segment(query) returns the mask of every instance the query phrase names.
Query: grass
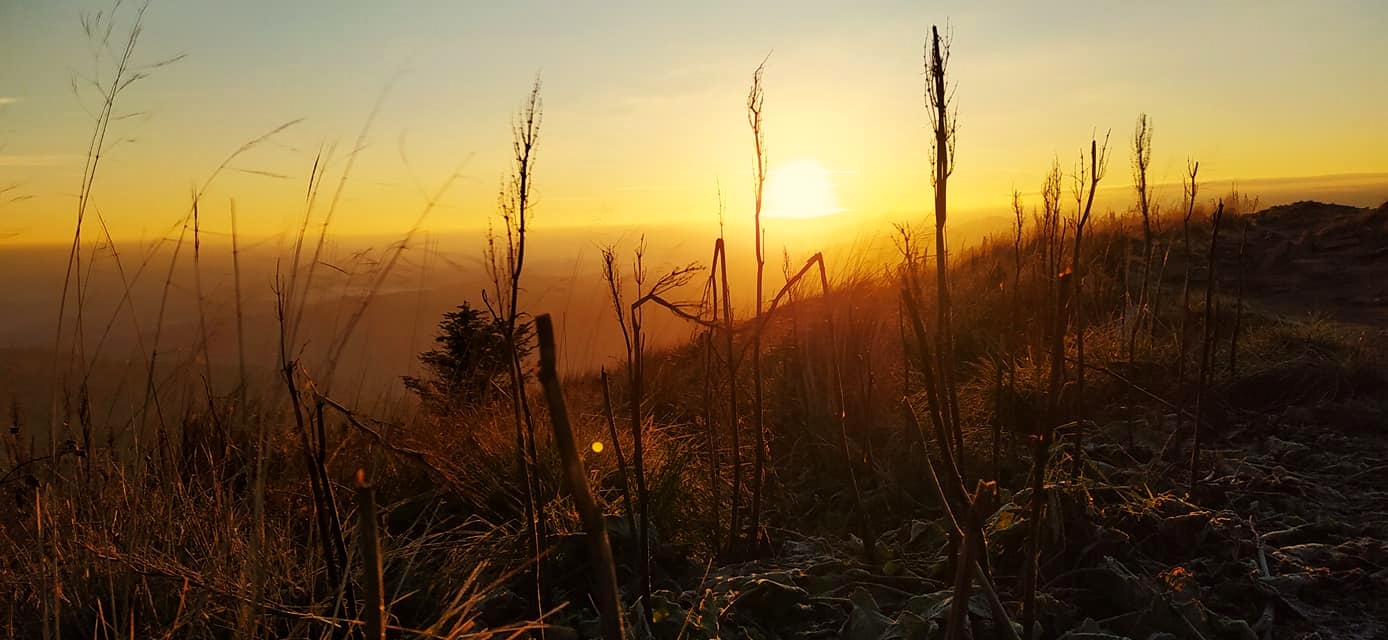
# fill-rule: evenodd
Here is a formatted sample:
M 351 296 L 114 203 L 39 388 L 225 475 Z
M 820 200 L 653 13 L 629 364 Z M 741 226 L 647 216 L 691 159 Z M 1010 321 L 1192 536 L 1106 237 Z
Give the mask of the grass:
M 1224 413 L 1364 399 L 1388 387 L 1368 341 L 1324 315 L 1287 319 L 1243 301 L 1242 268 L 1217 272 L 1219 215 L 1199 212 L 1192 164 L 1176 265 L 1154 267 L 1154 246 L 1175 244 L 1177 236 L 1144 186 L 1152 133 L 1144 115 L 1134 137 L 1139 204 L 1134 214 L 1090 216 L 1108 150 L 1094 139 L 1073 176 L 1074 211 L 1062 199 L 1063 174 L 1057 161 L 1045 175 L 1039 212 L 1014 195 L 1015 235 L 956 257 L 946 253 L 946 186 L 953 161 L 953 121 L 944 74 L 949 44 L 934 33 L 931 82 L 937 215 L 928 234 L 901 227 L 901 262 L 834 281 L 821 253 L 796 270 L 786 255 L 783 285 L 767 300 L 761 239 L 757 240 L 756 313 L 737 321 L 720 237 L 706 279 L 690 264 L 649 280 L 639 247 L 628 300 L 614 248 L 601 265 L 628 348 L 624 370 L 558 380 L 549 318 L 541 324 L 543 404 L 530 361 L 515 355 L 495 401 L 444 411 L 406 409 L 375 417 L 356 409 L 336 374 L 353 335 L 454 178 L 442 182 L 399 243 L 344 275 L 368 283 L 313 354 L 307 349 L 305 307 L 332 286 L 318 278 L 336 207 L 375 112 L 347 157 L 325 211 L 317 208 L 332 152 L 318 154 L 309 173 L 302 220 L 276 287 L 279 350 L 274 363 L 248 361 L 235 203 L 229 208 L 237 363 L 234 376 L 214 375 L 202 264 L 207 185 L 235 158 L 289 125 L 238 148 L 196 191 L 171 246 L 148 350 L 131 294 L 156 252 L 131 275 L 112 241 L 84 239 L 83 227 L 117 89 L 110 89 L 97 119 L 55 331 L 54 368 L 76 361 L 80 374 L 53 389 L 48 433 L 32 434 L 16 401 L 0 487 L 15 505 L 0 519 L 0 623 L 10 637 L 508 637 L 570 631 L 621 638 L 624 626 L 666 633 L 667 595 L 705 582 L 712 567 L 775 556 L 797 535 L 854 539 L 861 562 L 886 572 L 888 539 L 917 519 L 942 523 L 950 565 L 939 573 L 959 595 L 980 589 L 996 629 L 1031 638 L 1052 566 L 1045 563 L 1053 505 L 1102 480 L 1103 467 L 1085 462 L 1086 444 L 1117 437 L 1097 426 L 1127 420 L 1127 441 L 1165 438 L 1168 445 L 1140 466 L 1144 489 L 1165 484 L 1184 453 L 1195 485 L 1200 440 L 1184 452 L 1186 415 L 1217 437 Z M 502 204 L 504 244 L 490 246 L 494 312 L 513 334 L 526 317 L 522 279 L 540 104 L 536 82 L 517 122 L 516 173 Z M 136 325 L 144 384 L 130 400 L 133 429 L 94 412 L 88 378 L 122 309 Z M 193 345 L 166 345 L 167 314 L 190 229 L 198 332 Z M 84 339 L 97 311 L 85 303 L 98 247 L 107 247 L 124 290 L 96 342 Z M 646 348 L 641 327 L 648 302 L 691 322 L 696 339 L 663 351 Z M 711 591 L 682 613 L 679 636 L 711 635 L 726 607 Z M 747 100 L 759 178 L 765 171 L 760 67 Z M 1204 335 L 1195 389 L 1186 380 L 1191 323 Z M 964 637 L 970 614 L 964 596 L 949 610 L 946 637 Z M 1025 523 L 1026 540 L 993 543 L 1003 513 Z M 1204 301 L 1192 308 L 1188 287 L 1204 262 Z M 137 16 L 117 74 L 117 87 L 140 30 Z M 1181 300 L 1180 308 L 1160 308 L 1162 296 Z

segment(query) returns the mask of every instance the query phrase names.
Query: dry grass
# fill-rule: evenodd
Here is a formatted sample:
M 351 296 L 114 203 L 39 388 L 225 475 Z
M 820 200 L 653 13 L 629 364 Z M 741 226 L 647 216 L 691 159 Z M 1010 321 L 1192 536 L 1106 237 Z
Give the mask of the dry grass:
M 156 252 L 129 274 L 113 242 L 84 239 L 83 225 L 115 93 L 106 94 L 83 183 L 54 344 L 54 369 L 76 368 L 53 392 L 48 431 L 32 432 L 17 402 L 4 446 L 0 489 L 15 506 L 0 515 L 0 624 L 10 637 L 458 637 L 518 636 L 551 624 L 580 628 L 589 617 L 590 561 L 571 552 L 577 536 L 611 537 L 612 579 L 623 585 L 631 619 L 654 618 L 652 592 L 689 586 L 714 560 L 776 553 L 781 532 L 855 538 L 868 565 L 882 565 L 876 536 L 918 517 L 950 524 L 956 590 L 982 589 L 1003 629 L 1015 602 L 1035 602 L 1045 491 L 1057 482 L 1092 483 L 1080 434 L 1101 422 L 1128 420 L 1127 440 L 1164 439 L 1170 445 L 1142 464 L 1143 482 L 1161 483 L 1185 444 L 1185 416 L 1216 421 L 1221 411 L 1364 397 L 1388 387 L 1365 339 L 1323 316 L 1288 321 L 1243 300 L 1242 268 L 1219 274 L 1219 244 L 1171 253 L 1175 227 L 1145 188 L 1150 131 L 1144 116 L 1134 137 L 1140 202 L 1134 214 L 1089 217 L 1106 156 L 1096 139 L 1074 176 L 1074 212 L 1061 199 L 1063 175 L 1057 162 L 1043 178 L 1042 203 L 1029 219 L 1015 196 L 1016 236 L 958 258 L 946 255 L 944 190 L 953 160 L 953 127 L 938 35 L 932 57 L 938 206 L 932 255 L 918 254 L 916 235 L 903 225 L 903 261 L 831 281 L 820 253 L 794 272 L 788 255 L 777 295 L 763 297 L 765 255 L 757 243 L 756 313 L 735 323 L 720 237 L 707 281 L 695 282 L 696 266 L 677 267 L 649 281 L 640 248 L 628 300 L 613 249 L 602 266 L 628 346 L 624 384 L 609 389 L 606 374 L 567 380 L 553 416 L 540 402 L 528 359 L 512 358 L 508 387 L 492 402 L 432 413 L 408 407 L 373 418 L 341 399 L 333 376 L 362 319 L 453 178 L 446 180 L 419 211 L 412 229 L 377 262 L 344 274 L 366 284 L 364 294 L 337 320 L 321 354 L 306 347 L 305 308 L 330 287 L 318 277 L 336 206 L 372 118 L 365 125 L 323 210 L 317 205 L 332 153 L 319 154 L 309 174 L 302 221 L 278 282 L 279 350 L 275 362 L 248 362 L 235 208 L 230 209 L 237 347 L 236 375 L 213 375 L 202 265 L 206 188 L 228 162 L 285 127 L 240 147 L 207 179 L 175 226 L 154 325 L 141 327 L 130 294 Z M 491 245 L 494 312 L 514 334 L 527 313 L 521 298 L 533 149 L 540 123 L 537 83 L 517 125 L 516 176 L 503 202 L 504 246 Z M 128 424 L 93 412 L 89 378 L 118 313 L 131 314 L 141 351 Z M 995 490 L 1004 497 L 1029 491 L 1029 562 L 998 573 L 983 570 L 982 529 Z M 193 345 L 167 345 L 167 305 L 182 285 L 176 275 L 190 234 L 198 331 Z M 99 247 L 108 251 L 125 290 L 96 342 L 85 338 L 99 311 L 83 304 Z M 696 340 L 661 352 L 644 347 L 641 322 L 650 302 L 691 322 Z M 1197 206 L 1193 166 L 1182 235 L 1213 234 L 1220 219 Z M 759 69 L 748 101 L 759 175 L 764 171 Z M 1195 389 L 1186 381 L 1189 323 L 1205 334 Z M 1193 308 L 1186 291 L 1199 263 L 1207 264 L 1204 301 Z M 699 303 L 671 302 L 691 284 L 706 285 Z M 539 423 L 563 420 L 562 452 Z M 967 607 L 951 612 L 950 637 L 962 637 Z M 608 634 L 621 633 L 610 602 L 604 602 Z M 1154 247 L 1164 243 L 1176 262 L 1155 264 Z M 126 65 L 138 35 L 138 16 L 120 65 Z M 555 398 L 560 384 L 550 365 L 546 382 Z

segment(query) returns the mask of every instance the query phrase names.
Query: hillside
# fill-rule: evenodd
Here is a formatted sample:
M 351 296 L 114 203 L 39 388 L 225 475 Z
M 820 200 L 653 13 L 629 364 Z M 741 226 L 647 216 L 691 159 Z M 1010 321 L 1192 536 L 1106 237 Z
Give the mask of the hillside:
M 607 408 L 603 378 L 574 374 L 564 384 L 589 481 L 604 512 L 626 604 L 641 594 L 639 519 L 628 495 L 649 499 L 651 600 L 627 615 L 658 638 L 837 637 L 856 639 L 940 638 L 952 611 L 960 549 L 979 540 L 949 524 L 975 522 L 987 552 L 975 556 L 987 578 L 960 611 L 974 638 L 1007 637 L 997 621 L 1020 622 L 1030 611 L 1041 638 L 1379 638 L 1388 632 L 1388 497 L 1381 480 L 1388 471 L 1388 305 L 1388 210 L 1299 202 L 1245 215 L 1230 207 L 1210 261 L 1210 208 L 1193 208 L 1188 258 L 1180 218 L 1162 218 L 1153 241 L 1150 296 L 1140 294 L 1145 247 L 1131 219 L 1098 221 L 1087 234 L 1081 295 L 1071 300 L 1069 251 L 1064 235 L 1048 236 L 1043 218 L 1026 219 L 1020 245 L 999 235 L 951 264 L 957 400 L 944 400 L 938 378 L 946 369 L 928 359 L 936 324 L 933 270 L 922 255 L 887 272 L 849 269 L 823 298 L 812 263 L 764 328 L 760 380 L 752 376 L 752 320 L 711 333 L 670 317 L 657 322 L 694 333 L 696 340 L 645 354 L 639 428 L 632 429 L 629 368 L 614 361 Z M 6 603 L 11 636 L 33 637 L 41 601 L 60 583 L 66 628 L 100 627 L 220 636 L 237 626 L 243 603 L 260 601 L 265 628 L 285 636 L 355 600 L 325 581 L 360 559 L 326 549 L 360 535 L 349 480 L 359 467 L 375 478 L 391 624 L 445 637 L 462 629 L 539 629 L 552 639 L 597 635 L 589 561 L 537 387 L 529 389 L 538 428 L 534 492 L 547 545 L 537 581 L 507 396 L 440 415 L 387 403 L 379 420 L 353 408 L 370 398 L 318 388 L 312 369 L 299 367 L 286 384 L 258 342 L 248 393 L 204 396 L 187 382 L 203 375 L 194 350 L 165 353 L 153 395 L 144 389 L 143 359 L 93 363 L 81 393 L 61 396 L 69 436 L 50 465 L 37 416 L 46 410 L 45 349 L 15 350 L 0 373 L 15 385 L 17 420 L 4 441 L 3 489 L 17 506 L 0 524 L 6 551 L 0 573 L 19 595 Z M 764 389 L 766 481 L 758 518 L 753 517 L 754 391 Z M 123 621 L 98 613 L 114 592 L 137 595 Z M 415 307 L 416 295 L 386 292 L 377 309 Z M 632 478 L 636 437 L 643 443 L 644 490 Z M 1082 313 L 1087 359 L 1081 388 L 1076 331 Z M 343 312 L 310 307 L 307 317 L 335 324 Z M 1035 547 L 1035 600 L 1029 598 L 1026 556 Z M 234 381 L 236 368 L 219 363 L 212 375 Z M 1197 415 L 1204 439 L 1197 455 L 1191 442 Z M 610 303 L 594 294 L 584 301 L 596 314 Z M 272 535 L 247 535 L 247 524 L 259 521 Z M 396 331 L 390 349 L 414 344 Z M 192 342 L 186 325 L 171 342 Z M 1194 340 L 1210 336 L 1208 355 Z
M 1388 497 L 1381 480 L 1388 471 L 1388 387 L 1382 339 L 1388 332 L 1384 290 L 1388 236 L 1388 206 L 1371 209 L 1301 202 L 1265 210 L 1225 227 L 1217 262 L 1221 304 L 1231 306 L 1242 278 L 1244 338 L 1241 367 L 1212 374 L 1203 412 L 1209 439 L 1199 489 L 1192 493 L 1187 480 L 1190 418 L 1178 423 L 1171 400 L 1179 398 L 1170 351 L 1156 351 L 1145 361 L 1127 362 L 1104 322 L 1093 328 L 1090 416 L 1081 472 L 1069 471 L 1076 454 L 1064 435 L 1048 476 L 1049 497 L 1040 565 L 1045 585 L 1037 606 L 1044 637 L 1377 638 L 1388 632 Z M 923 455 L 894 417 L 885 411 L 875 454 L 873 434 L 856 434 L 871 461 L 856 479 L 878 526 L 873 552 L 866 552 L 855 527 L 848 479 L 831 468 L 831 454 L 818 459 L 819 471 L 804 475 L 809 446 L 832 448 L 832 437 L 807 445 L 804 427 L 787 424 L 771 446 L 780 463 L 774 483 L 789 496 L 772 515 L 774 551 L 768 559 L 732 564 L 672 564 L 664 602 L 674 620 L 732 637 L 927 638 L 942 631 L 951 596 L 950 543 L 913 458 Z M 1001 507 L 983 516 L 993 574 L 1001 585 L 1015 580 L 1026 537 L 1026 449 L 1013 437 L 1004 458 Z M 990 379 L 964 381 L 965 402 L 978 401 L 963 481 L 987 474 Z M 893 315 L 896 297 L 888 290 L 858 292 L 834 303 L 849 317 Z M 1010 246 L 973 256 L 959 271 L 978 275 L 1009 259 Z M 997 637 L 986 601 L 975 597 L 974 637 Z M 808 302 L 782 322 L 784 331 L 825 313 Z M 1179 292 L 1183 262 L 1178 257 L 1167 261 L 1164 284 Z M 1157 240 L 1179 251 L 1179 221 Z M 887 396 L 903 383 L 884 374 L 876 382 Z M 1217 316 L 1227 330 L 1234 312 L 1224 305 Z M 1197 234 L 1208 249 L 1208 226 L 1197 223 Z M 1240 254 L 1241 224 L 1247 224 L 1247 241 Z M 1203 263 L 1206 249 L 1196 248 L 1194 263 Z M 989 366 L 965 368 L 990 377 Z

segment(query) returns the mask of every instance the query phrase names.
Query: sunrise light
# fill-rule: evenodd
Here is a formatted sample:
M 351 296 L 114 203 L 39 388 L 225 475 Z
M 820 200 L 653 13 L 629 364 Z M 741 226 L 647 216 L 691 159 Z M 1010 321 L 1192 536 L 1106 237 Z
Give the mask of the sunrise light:
M 765 192 L 764 215 L 774 218 L 814 218 L 832 215 L 845 211 L 839 204 L 834 179 L 834 173 L 815 160 L 801 159 L 773 168 L 769 173 Z

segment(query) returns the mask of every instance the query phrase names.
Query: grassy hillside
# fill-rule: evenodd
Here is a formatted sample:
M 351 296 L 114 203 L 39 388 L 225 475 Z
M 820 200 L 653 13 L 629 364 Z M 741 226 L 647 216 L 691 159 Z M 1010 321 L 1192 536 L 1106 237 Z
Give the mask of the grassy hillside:
M 538 81 L 512 120 L 514 158 L 481 254 L 457 285 L 478 291 L 469 314 L 431 344 L 428 328 L 461 301 L 420 292 L 409 269 L 424 213 L 399 242 L 370 251 L 341 250 L 329 225 L 337 200 L 314 161 L 296 234 L 254 266 L 244 262 L 234 219 L 219 261 L 204 262 L 198 189 L 171 236 L 136 257 L 93 233 L 91 192 L 137 33 L 138 22 L 98 110 L 68 256 L 16 259 L 35 268 L 22 300 L 57 312 L 18 317 L 0 371 L 12 401 L 8 429 L 0 434 L 0 491 L 13 506 L 0 512 L 0 630 L 10 638 L 580 637 L 937 639 L 988 638 L 1378 638 L 1388 634 L 1388 439 L 1387 204 L 1373 209 L 1305 202 L 1264 209 L 1239 192 L 1208 194 L 1192 162 L 1179 203 L 1160 200 L 1148 179 L 1152 132 L 1143 114 L 1126 149 L 1094 138 L 1069 173 L 1054 162 L 1035 197 L 1013 193 L 1013 217 L 970 222 L 949 217 L 956 111 L 947 74 L 949 41 L 932 29 L 924 87 L 931 125 L 932 215 L 806 256 L 769 250 L 762 209 L 767 170 L 761 67 L 747 95 L 755 197 L 737 221 L 705 236 L 606 245 L 568 275 L 544 258 L 562 239 L 533 240 L 535 157 L 542 115 Z M 1132 168 L 1131 207 L 1095 207 L 1097 191 L 1113 192 L 1121 154 Z M 964 248 L 958 235 L 972 224 L 993 234 Z M 574 316 L 545 313 L 561 297 Z M 406 394 L 399 374 L 419 375 Z
M 1382 278 L 1370 256 L 1382 250 L 1388 211 L 1304 203 L 1226 219 L 1215 261 L 1215 339 L 1205 384 L 1197 388 L 1196 350 L 1188 343 L 1186 385 L 1178 385 L 1180 298 L 1187 263 L 1175 224 L 1154 239 L 1165 264 L 1152 278 L 1163 300 L 1158 314 L 1134 320 L 1133 283 L 1140 278 L 1142 241 L 1121 219 L 1096 225 L 1084 290 L 1088 367 L 1084 397 L 1066 397 L 1045 470 L 1047 501 L 1040 530 L 1038 619 L 1047 638 L 1075 629 L 1235 638 L 1244 624 L 1367 638 L 1381 632 L 1386 499 L 1376 485 L 1385 460 Z M 1021 248 L 1022 278 L 1014 282 L 1016 248 L 1000 241 L 957 261 L 953 273 L 962 449 L 933 433 L 896 273 L 836 284 L 827 299 L 804 290 L 777 312 L 766 333 L 767 498 L 757 546 L 744 530 L 730 549 L 731 435 L 724 409 L 709 409 L 735 383 L 746 404 L 751 384 L 745 369 L 730 382 L 700 342 L 646 355 L 643 445 L 652 534 L 654 632 L 659 636 L 827 635 L 925 637 L 947 609 L 953 548 L 923 463 L 928 455 L 943 484 L 968 487 L 978 479 L 998 480 L 997 510 L 980 514 L 992 579 L 1008 609 L 1016 606 L 1027 537 L 1030 468 L 1047 399 L 1048 356 L 1044 352 L 1045 242 L 1028 231 Z M 224 635 L 254 626 L 271 635 L 319 635 L 347 616 L 341 586 L 326 581 L 321 522 L 306 487 L 305 437 L 319 450 L 345 541 L 357 535 L 349 478 L 361 466 L 376 481 L 390 619 L 401 630 L 501 629 L 533 619 L 535 590 L 506 402 L 448 415 L 377 421 L 327 408 L 317 433 L 300 434 L 282 394 L 267 382 L 251 392 L 243 416 L 239 397 L 189 404 L 138 457 L 99 444 L 111 424 L 77 422 L 69 431 L 93 433 L 59 445 L 57 461 L 44 459 L 43 425 L 21 423 L 6 437 L 4 489 L 16 502 L 4 523 L 7 627 L 17 637 L 38 636 L 42 619 L 61 622 L 65 634 Z M 607 445 L 582 457 L 605 512 L 629 604 L 635 594 L 634 531 L 627 517 L 615 450 L 633 451 L 623 371 L 612 372 L 618 440 L 612 443 L 596 376 L 565 381 L 579 442 Z M 550 624 L 594 632 L 577 517 L 564 493 L 547 428 L 540 430 L 537 492 L 549 552 L 542 561 L 542 595 Z M 1198 213 L 1192 224 L 1190 335 L 1200 334 L 1210 224 Z M 1206 439 L 1194 488 L 1188 473 L 1196 396 Z M 1077 378 L 1073 329 L 1065 342 L 1067 394 Z M 926 424 L 919 432 L 901 410 L 903 393 Z M 988 637 L 989 611 L 980 602 L 975 625 Z M 1236 372 L 1230 363 L 1234 323 L 1240 323 Z M 752 456 L 744 422 L 741 463 Z M 994 468 L 994 429 L 1003 434 Z M 263 482 L 263 515 L 254 504 Z

